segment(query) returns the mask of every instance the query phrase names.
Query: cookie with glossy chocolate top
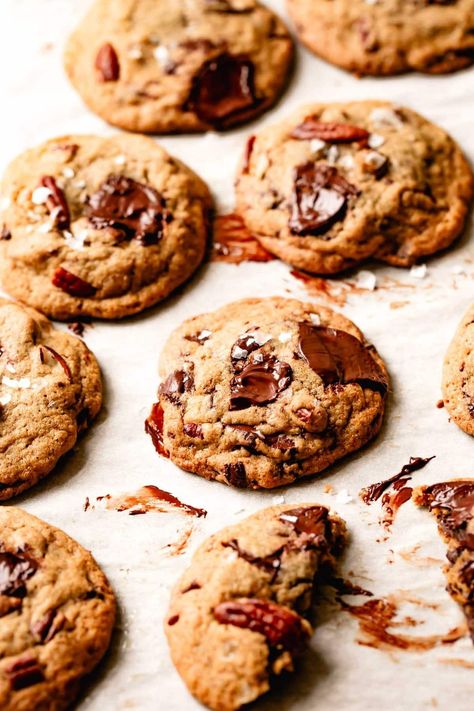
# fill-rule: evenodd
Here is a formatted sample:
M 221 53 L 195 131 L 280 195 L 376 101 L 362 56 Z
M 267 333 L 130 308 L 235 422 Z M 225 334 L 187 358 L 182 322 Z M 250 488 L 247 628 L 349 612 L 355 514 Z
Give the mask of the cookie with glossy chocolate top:
M 449 547 L 446 555 L 448 562 L 444 568 L 447 578 L 447 590 L 458 603 L 462 606 L 473 642 L 474 642 L 474 479 L 459 479 L 416 488 L 413 493 L 413 497 L 416 504 L 427 508 L 433 513 L 437 521 L 440 534 Z
M 173 661 L 189 690 L 199 701 L 216 711 L 235 711 L 268 691 L 276 677 L 285 672 L 292 671 L 312 632 L 307 616 L 314 592 L 325 570 L 333 566 L 345 543 L 346 531 L 344 522 L 323 506 L 312 504 L 286 505 L 264 509 L 237 524 L 223 529 L 206 540 L 196 552 L 189 567 L 175 586 L 164 625 Z
M 132 135 L 121 135 L 110 138 L 87 136 L 69 136 L 53 139 L 19 156 L 8 168 L 2 184 L 3 210 L 0 219 L 6 237 L 0 240 L 0 276 L 3 287 L 15 297 L 57 319 L 79 318 L 83 316 L 118 318 L 139 312 L 163 299 L 192 275 L 203 259 L 208 235 L 211 199 L 207 186 L 188 168 L 170 156 L 151 139 Z
M 460 149 L 444 131 L 411 110 L 395 106 L 387 102 L 364 101 L 351 103 L 305 106 L 280 125 L 268 127 L 250 139 L 237 180 L 237 209 L 251 231 L 267 250 L 300 269 L 315 273 L 337 273 L 372 257 L 396 266 L 410 266 L 418 260 L 449 246 L 462 231 L 473 193 L 473 175 Z
M 115 599 L 109 583 L 90 553 L 60 530 L 17 508 L 0 506 L 0 708 L 4 711 L 59 711 L 70 707 L 78 693 L 82 679 L 94 669 L 107 650 L 115 620 Z
M 248 299 L 227 305 L 215 312 L 189 319 L 170 336 L 161 357 L 160 372 L 162 379 L 156 403 L 145 425 L 159 453 L 169 457 L 183 469 L 240 488 L 270 488 L 288 484 L 303 477 L 318 473 L 349 452 L 357 450 L 377 434 L 382 423 L 389 378 L 381 358 L 352 322 L 327 308 L 275 297 L 266 299 Z
M 447 73 L 466 68 L 474 62 L 474 0 L 287 0 L 288 10 L 295 24 L 297 33 L 304 44 L 312 51 L 326 60 L 358 75 L 391 75 L 413 70 L 433 74 Z
M 59 459 L 75 445 L 80 431 L 88 427 L 100 409 L 102 400 L 102 383 L 98 364 L 94 356 L 79 338 L 55 329 L 46 318 L 33 310 L 0 298 L 0 500 L 6 500 L 30 487 L 52 471 Z
M 446 353 L 443 368 L 442 386 L 443 402 L 450 416 L 460 428 L 474 437 L 474 306 L 471 306 L 465 314 Z
M 207 131 L 211 129 L 222 130 L 249 120 L 262 113 L 274 103 L 282 91 L 290 69 L 293 51 L 292 41 L 284 24 L 273 12 L 254 0 L 97 0 L 69 40 L 65 55 L 65 65 L 69 78 L 89 107 L 107 121 L 128 130 L 155 133 Z

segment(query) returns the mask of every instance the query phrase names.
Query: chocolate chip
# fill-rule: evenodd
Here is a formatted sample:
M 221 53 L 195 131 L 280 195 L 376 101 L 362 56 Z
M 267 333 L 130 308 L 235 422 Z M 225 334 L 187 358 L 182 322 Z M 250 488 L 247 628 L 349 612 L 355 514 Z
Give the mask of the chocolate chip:
M 96 56 L 95 67 L 98 72 L 99 81 L 106 82 L 117 81 L 120 76 L 120 66 L 117 54 L 113 46 L 109 43 L 105 43 L 99 50 Z
M 11 688 L 16 691 L 26 688 L 41 682 L 45 679 L 43 671 L 40 666 L 37 659 L 29 655 L 25 655 L 19 658 L 4 669 L 4 672 L 10 683 Z
M 236 463 L 228 464 L 224 465 L 224 474 L 228 483 L 233 486 L 237 488 L 246 488 L 247 484 L 247 480 L 245 466 L 241 461 Z
M 179 395 L 180 395 L 193 389 L 194 383 L 193 375 L 183 370 L 178 370 L 171 373 L 159 387 L 159 394 L 162 395 L 172 402 L 176 403 L 179 399 Z
M 365 141 L 369 138 L 369 132 L 362 128 L 354 125 L 343 123 L 320 122 L 318 118 L 313 116 L 305 119 L 301 124 L 297 126 L 291 131 L 290 136 L 297 139 L 306 140 L 319 139 L 331 143 L 347 143 Z
M 231 380 L 230 410 L 239 410 L 256 405 L 263 405 L 275 401 L 279 394 L 290 385 L 292 378 L 292 368 L 286 363 L 278 360 L 273 356 L 266 354 L 257 354 L 254 359 L 250 358 L 245 365 Z
M 154 446 L 158 453 L 163 456 L 169 458 L 169 451 L 165 448 L 163 440 L 164 420 L 164 412 L 162 407 L 159 403 L 155 403 L 149 416 L 145 422 L 145 432 L 150 435 Z
M 175 616 L 171 616 L 168 620 L 168 625 L 171 626 L 175 625 L 179 620 L 180 615 L 173 615 Z
M 321 163 L 308 162 L 295 168 L 294 177 L 294 184 L 289 225 L 291 231 L 299 235 L 316 235 L 325 231 L 336 222 L 344 217 L 346 211 L 348 198 L 359 194 L 358 189 L 344 178 L 334 167 Z
M 165 213 L 165 201 L 154 188 L 121 175 L 111 175 L 100 186 L 98 190 L 88 198 L 85 212 L 91 223 L 98 229 L 111 227 L 122 232 L 126 239 L 136 238 L 145 246 L 157 244 L 163 236 L 164 224 L 170 220 L 169 214 Z
M 55 178 L 51 176 L 43 176 L 40 180 L 40 186 L 49 189 L 49 194 L 46 202 L 49 213 L 55 216 L 55 222 L 59 229 L 68 229 L 70 225 L 70 212 L 64 192 L 57 184 Z
M 299 324 L 299 351 L 309 365 L 322 379 L 325 385 L 336 383 L 346 384 L 354 382 L 385 395 L 388 387 L 387 377 L 379 365 L 372 356 L 369 349 L 358 339 L 346 332 L 331 328 L 316 326 L 305 322 Z
M 205 63 L 194 78 L 190 94 L 185 106 L 185 110 L 194 112 L 201 120 L 217 127 L 223 127 L 235 118 L 242 118 L 261 102 L 255 96 L 254 77 L 254 65 L 248 58 L 241 56 L 233 56 L 227 53 L 223 53 Z
M 201 439 L 203 438 L 202 430 L 202 426 L 198 424 L 194 423 L 188 423 L 183 425 L 183 430 L 186 435 L 192 438 L 196 438 Z
M 1 230 L 0 233 L 0 241 L 7 241 L 11 240 L 12 236 L 10 231 L 9 230 L 6 225 L 3 225 Z
M 0 550 L 0 595 L 18 598 L 23 598 L 27 595 L 26 582 L 37 572 L 38 566 L 38 562 L 23 552 L 14 553 Z
M 59 267 L 55 272 L 52 279 L 53 285 L 72 296 L 80 298 L 85 298 L 92 297 L 98 291 L 95 287 L 86 281 L 62 267 Z
M 308 637 L 308 632 L 303 623 L 302 618 L 291 610 L 266 600 L 254 598 L 244 598 L 226 602 L 222 602 L 214 608 L 214 618 L 222 624 L 228 624 L 260 633 L 266 638 L 269 645 L 273 647 L 280 647 L 295 655 L 301 652 Z

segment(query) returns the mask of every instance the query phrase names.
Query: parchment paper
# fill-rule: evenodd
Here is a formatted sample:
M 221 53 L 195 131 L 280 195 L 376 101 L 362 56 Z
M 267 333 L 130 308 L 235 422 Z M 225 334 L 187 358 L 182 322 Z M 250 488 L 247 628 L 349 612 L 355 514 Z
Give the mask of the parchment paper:
M 105 381 L 105 407 L 95 424 L 74 450 L 47 480 L 12 502 L 58 526 L 91 550 L 110 578 L 120 602 L 120 616 L 112 650 L 79 706 L 85 711 L 113 711 L 125 709 L 184 711 L 200 708 L 186 690 L 170 661 L 162 629 L 170 588 L 185 567 L 193 550 L 208 534 L 269 504 L 281 502 L 317 501 L 331 506 L 348 521 L 352 539 L 342 567 L 357 582 L 382 597 L 400 590 L 439 606 L 429 612 L 424 605 L 408 604 L 402 611 L 424 623 L 402 630 L 416 636 L 445 631 L 463 622 L 462 613 L 446 592 L 440 565 L 445 552 L 432 518 L 409 503 L 402 508 L 388 540 L 380 542 L 379 505 L 365 506 L 356 496 L 361 487 L 397 472 L 410 456 L 437 456 L 414 480 L 417 484 L 473 474 L 474 441 L 449 422 L 446 410 L 437 409 L 443 355 L 464 310 L 473 299 L 474 253 L 471 224 L 465 237 L 449 253 L 429 261 L 426 278 L 417 278 L 408 272 L 368 264 L 380 287 L 374 291 L 349 292 L 342 310 L 360 326 L 386 360 L 394 383 L 384 427 L 378 438 L 364 450 L 334 466 L 322 476 L 284 490 L 260 493 L 237 491 L 183 472 L 156 454 L 142 427 L 157 388 L 156 366 L 160 350 L 171 330 L 183 319 L 241 297 L 279 295 L 307 298 L 304 286 L 283 263 L 208 264 L 181 294 L 136 318 L 116 323 L 96 323 L 86 331 L 85 339 L 100 361 Z M 322 605 L 318 628 L 299 672 L 278 692 L 259 702 L 258 709 L 412 711 L 435 708 L 467 711 L 473 708 L 474 671 L 451 660 L 474 663 L 474 649 L 469 638 L 422 653 L 377 650 L 357 644 L 358 622 L 345 612 Z M 65 78 L 61 61 L 63 43 L 88 4 L 81 0 L 0 0 L 0 169 L 21 150 L 55 135 L 80 132 L 108 135 L 115 131 L 87 110 Z M 359 80 L 317 59 L 299 47 L 296 74 L 281 104 L 257 123 L 224 135 L 164 138 L 159 141 L 209 182 L 223 211 L 232 207 L 233 174 L 246 135 L 284 115 L 302 102 L 386 98 L 410 106 L 444 127 L 460 142 L 469 158 L 474 160 L 474 69 L 444 77 L 408 76 Z M 194 521 L 179 514 L 134 516 L 98 508 L 83 512 L 84 498 L 135 490 L 152 482 L 190 503 L 208 509 L 208 518 Z M 184 555 L 174 556 L 169 546 L 192 525 L 194 530 Z M 285 17 L 283 0 L 267 2 Z M 334 494 L 323 493 L 327 483 L 334 487 Z

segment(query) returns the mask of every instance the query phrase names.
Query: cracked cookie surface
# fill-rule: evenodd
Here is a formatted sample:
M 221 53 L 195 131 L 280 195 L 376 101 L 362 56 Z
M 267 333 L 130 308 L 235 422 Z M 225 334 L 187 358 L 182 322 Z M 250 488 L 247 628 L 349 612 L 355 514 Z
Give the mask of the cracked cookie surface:
M 55 329 L 48 319 L 33 310 L 0 298 L 0 500 L 8 499 L 30 487 L 52 471 L 59 459 L 75 445 L 79 432 L 89 425 L 100 409 L 102 400 L 102 385 L 99 367 L 95 357 L 80 339 Z
M 458 479 L 416 488 L 413 493 L 413 499 L 418 506 L 427 507 L 437 520 L 440 535 L 449 548 L 446 555 L 448 561 L 444 568 L 447 579 L 447 590 L 456 602 L 462 607 L 471 637 L 474 643 L 474 479 Z
M 109 138 L 73 135 L 53 139 L 20 155 L 7 169 L 2 185 L 2 211 L 0 215 L 0 276 L 4 289 L 20 300 L 57 319 L 77 318 L 84 315 L 102 318 L 118 318 L 139 312 L 163 299 L 192 275 L 203 259 L 208 236 L 211 199 L 207 186 L 188 168 L 170 156 L 151 139 L 132 135 L 121 135 Z
M 317 104 L 303 107 L 284 122 L 264 129 L 249 139 L 237 180 L 236 191 L 237 211 L 266 249 L 298 268 L 315 273 L 337 273 L 373 257 L 392 265 L 405 267 L 450 245 L 462 231 L 473 193 L 473 174 L 459 147 L 444 131 L 411 110 L 387 102 L 364 101 L 344 104 Z
M 0 706 L 5 711 L 60 711 L 69 707 L 79 691 L 81 679 L 92 671 L 107 650 L 115 618 L 115 598 L 107 580 L 90 553 L 60 530 L 17 508 L 3 506 L 0 510 Z
M 474 0 L 287 0 L 288 10 L 296 26 L 297 33 L 304 44 L 315 53 L 330 62 L 359 75 L 391 75 L 413 70 L 433 74 L 447 73 L 466 68 L 474 62 Z
M 189 319 L 170 336 L 163 351 L 160 362 L 161 383 L 158 398 L 146 425 L 157 449 L 185 470 L 241 488 L 269 488 L 288 484 L 302 477 L 320 472 L 345 454 L 357 450 L 377 434 L 382 423 L 388 380 L 386 369 L 376 350 L 365 341 L 361 333 L 350 320 L 324 307 L 276 297 L 264 299 L 248 299 L 229 304 L 216 311 Z
M 467 310 L 446 353 L 443 368 L 442 386 L 443 402 L 449 414 L 458 426 L 467 433 L 474 436 L 474 305 Z
M 192 694 L 214 711 L 233 711 L 254 700 L 269 690 L 274 679 L 283 672 L 293 671 L 294 663 L 312 634 L 312 627 L 306 619 L 315 589 L 323 576 L 335 563 L 335 557 L 342 552 L 346 538 L 346 529 L 343 521 L 322 505 L 306 504 L 288 504 L 264 509 L 237 524 L 223 529 L 206 540 L 195 553 L 190 565 L 175 587 L 164 625 L 174 664 Z
M 290 68 L 293 52 L 292 40 L 284 24 L 273 12 L 254 0 L 103 0 L 97 0 L 69 41 L 65 55 L 65 67 L 71 81 L 89 107 L 107 121 L 128 130 L 154 133 L 191 132 L 225 129 L 251 119 L 260 114 L 272 105 L 283 90 Z

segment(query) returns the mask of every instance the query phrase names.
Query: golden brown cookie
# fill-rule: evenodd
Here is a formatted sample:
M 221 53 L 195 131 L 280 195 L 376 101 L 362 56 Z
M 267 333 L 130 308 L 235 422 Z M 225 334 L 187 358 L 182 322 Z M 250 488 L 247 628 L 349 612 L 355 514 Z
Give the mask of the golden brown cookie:
M 218 532 L 201 545 L 173 592 L 165 623 L 165 630 L 174 664 L 192 694 L 200 701 L 215 711 L 235 711 L 267 692 L 278 675 L 293 670 L 296 659 L 303 650 L 313 630 L 306 618 L 314 592 L 326 568 L 333 566 L 345 543 L 346 531 L 344 522 L 325 507 L 313 504 L 299 504 L 268 508 Z
M 290 68 L 293 51 L 292 41 L 284 24 L 274 13 L 255 0 L 96 0 L 86 17 L 69 40 L 65 55 L 65 65 L 69 78 L 90 108 L 111 123 L 128 130 L 157 133 L 206 131 L 210 129 L 225 129 L 251 119 L 260 114 L 275 102 L 284 87 Z
M 53 139 L 20 155 L 7 169 L 2 185 L 3 211 L 0 215 L 0 276 L 3 287 L 16 298 L 57 319 L 77 318 L 84 315 L 102 318 L 118 318 L 139 312 L 163 299 L 192 275 L 203 259 L 206 247 L 211 199 L 207 186 L 188 168 L 170 156 L 151 139 L 132 135 L 120 135 L 109 138 L 86 136 L 67 136 Z
M 308 48 L 330 62 L 359 75 L 392 75 L 413 70 L 434 74 L 448 73 L 470 66 L 474 60 L 474 0 L 286 0 L 290 15 L 295 22 L 297 34 Z
M 474 436 L 474 306 L 471 306 L 465 314 L 447 351 L 443 367 L 442 390 L 444 403 L 451 417 L 459 427 L 467 433 Z
M 321 471 L 343 456 L 360 448 L 379 432 L 384 412 L 388 378 L 383 360 L 351 321 L 325 307 L 275 297 L 264 299 L 248 299 L 229 304 L 216 311 L 187 320 L 169 338 L 161 356 L 160 371 L 162 378 L 158 398 L 146 425 L 158 451 L 186 470 L 236 487 L 254 489 L 281 486 Z
M 88 427 L 100 409 L 102 400 L 102 385 L 99 367 L 94 356 L 80 339 L 55 329 L 45 317 L 33 310 L 0 298 L 0 500 L 6 500 L 30 487 L 53 470 L 59 459 L 75 445 L 79 432 Z
M 249 139 L 236 185 L 237 210 L 266 249 L 298 268 L 315 273 L 337 273 L 372 257 L 396 266 L 408 266 L 449 246 L 462 231 L 473 193 L 473 174 L 459 147 L 443 130 L 409 109 L 378 101 L 363 101 L 344 104 L 319 104 L 303 107 L 282 123 L 266 128 Z
M 474 643 L 474 479 L 459 479 L 416 488 L 413 493 L 413 499 L 417 505 L 429 508 L 436 518 L 440 534 L 448 548 L 446 556 L 448 561 L 444 569 L 447 577 L 447 590 L 463 609 L 471 636 Z
M 0 511 L 0 708 L 4 711 L 61 711 L 69 707 L 77 695 L 82 679 L 90 673 L 99 662 L 108 648 L 115 618 L 115 599 L 109 583 L 90 553 L 60 530 L 17 508 L 2 506 Z

